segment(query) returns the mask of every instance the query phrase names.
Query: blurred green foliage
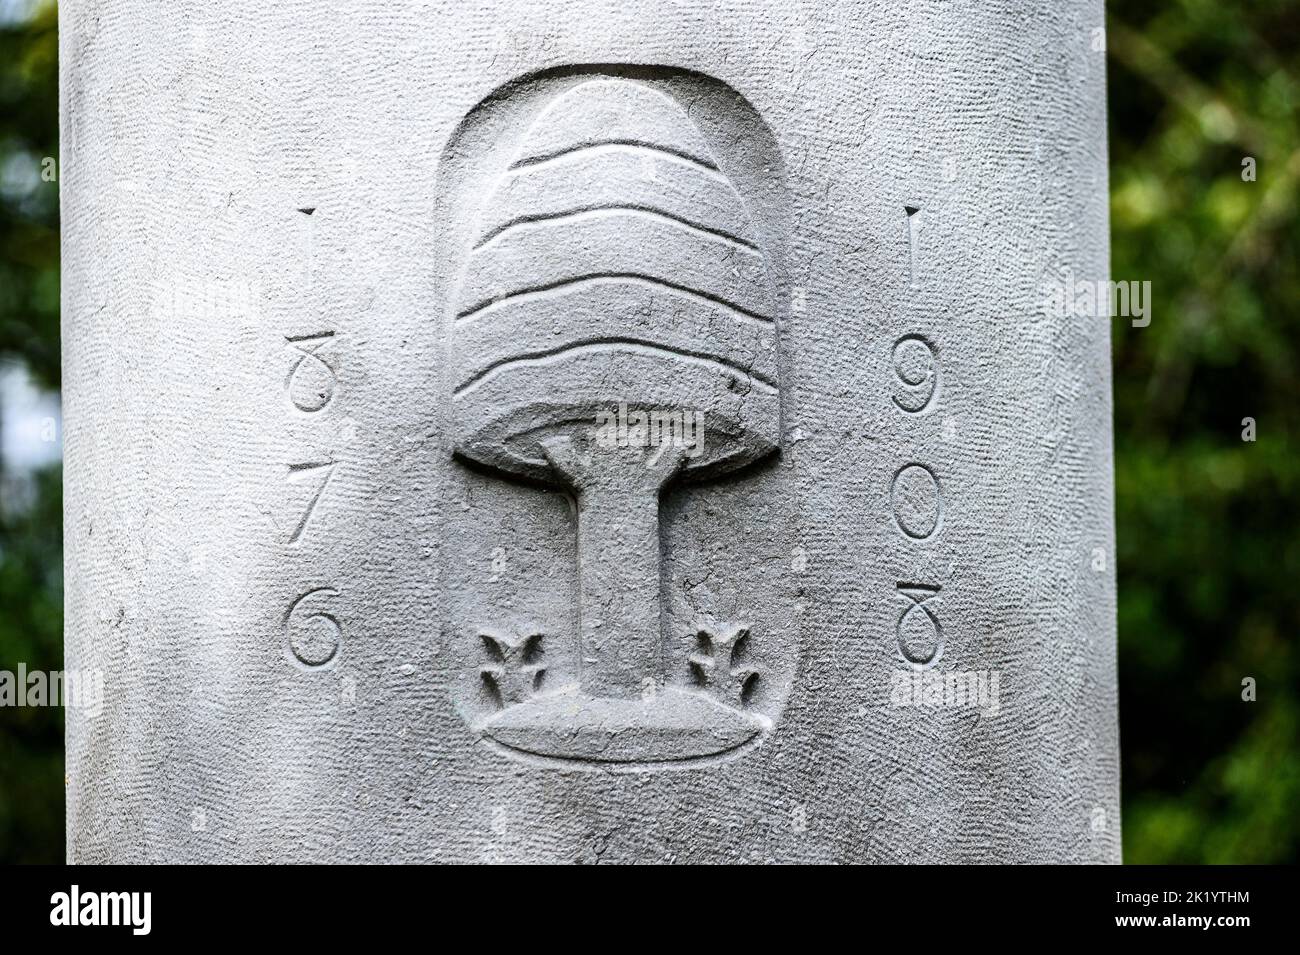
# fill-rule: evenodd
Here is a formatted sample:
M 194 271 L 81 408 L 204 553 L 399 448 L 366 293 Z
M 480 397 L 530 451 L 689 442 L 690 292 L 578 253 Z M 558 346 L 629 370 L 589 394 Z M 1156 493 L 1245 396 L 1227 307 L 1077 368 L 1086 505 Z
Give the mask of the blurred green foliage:
M 1300 404 L 1300 275 L 1296 207 L 1300 170 L 1300 4 L 1287 0 L 1226 4 L 1213 0 L 1148 0 L 1111 5 L 1108 21 L 1113 278 L 1152 281 L 1154 308 L 1149 328 L 1114 324 L 1116 473 L 1125 859 L 1129 862 L 1295 862 L 1300 854 L 1300 715 L 1295 638 L 1300 615 L 1300 522 L 1295 494 L 1300 458 L 1292 450 L 1295 410 Z M 57 49 L 53 6 L 46 4 L 28 22 L 0 24 L 0 359 L 20 358 L 40 381 L 54 388 L 59 378 L 57 186 L 40 180 L 41 159 L 57 155 Z M 60 479 L 57 471 L 43 475 L 33 509 L 0 517 L 0 668 L 61 668 Z M 0 710 L 0 861 L 59 861 L 63 852 L 62 716 L 57 709 Z M 1243 417 L 1256 419 L 1257 441 L 1242 441 Z M 1242 679 L 1256 680 L 1258 701 L 1242 701 Z M 1246 157 L 1255 160 L 1256 180 L 1241 177 Z
M 28 22 L 0 24 L 0 358 L 19 356 L 40 381 L 56 387 L 60 376 L 59 312 L 59 246 L 57 182 L 43 180 L 42 171 L 57 172 L 53 164 L 42 165 L 46 157 L 57 158 L 58 129 L 57 24 L 54 4 L 43 4 Z
M 1291 0 L 1162 0 L 1111 4 L 1107 26 L 1113 278 L 1152 281 L 1152 321 L 1145 329 L 1114 322 L 1114 365 L 1124 849 L 1126 862 L 1230 863 L 1295 862 L 1300 851 L 1300 720 L 1296 644 L 1300 612 L 1300 518 L 1295 494 L 1300 462 L 1294 446 L 1296 410 L 1300 405 L 1300 237 L 1295 214 L 1300 171 L 1300 5 Z M 1256 680 L 1256 702 L 1242 701 L 1245 678 Z M 1256 422 L 1257 441 L 1243 441 L 1244 418 Z M 1255 181 L 1243 179 L 1249 159 L 1254 159 Z
M 61 475 L 57 467 L 40 475 L 33 508 L 0 516 L 0 669 L 16 672 L 20 661 L 29 669 L 62 670 L 62 604 Z M 56 707 L 6 707 L 0 710 L 0 862 L 58 863 L 64 858 L 63 711 Z
M 56 12 L 53 3 L 37 6 L 18 23 L 0 18 L 0 362 L 21 361 L 41 385 L 57 388 L 60 375 L 58 186 L 57 167 L 43 160 L 57 156 L 58 132 L 57 35 Z M 38 476 L 34 504 L 28 509 L 0 499 L 0 669 L 16 671 L 20 661 L 30 669 L 62 670 L 62 551 L 61 476 L 57 468 Z M 59 862 L 64 858 L 63 713 L 58 708 L 0 708 L 0 862 Z M 0 14 L 14 14 L 17 4 L 0 0 Z

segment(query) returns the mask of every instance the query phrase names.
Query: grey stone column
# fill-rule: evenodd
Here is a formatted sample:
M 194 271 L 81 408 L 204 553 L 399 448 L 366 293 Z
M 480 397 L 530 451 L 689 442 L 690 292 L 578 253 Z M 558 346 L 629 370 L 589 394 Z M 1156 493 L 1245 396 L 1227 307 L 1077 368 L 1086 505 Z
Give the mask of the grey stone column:
M 1101 3 L 840 2 L 444 2 L 162 5 L 134 0 L 61 3 L 67 666 L 104 671 L 104 707 L 68 715 L 68 857 L 74 861 L 1119 861 L 1119 831 L 1108 321 L 1054 312 L 1044 288 L 1107 276 L 1107 188 Z

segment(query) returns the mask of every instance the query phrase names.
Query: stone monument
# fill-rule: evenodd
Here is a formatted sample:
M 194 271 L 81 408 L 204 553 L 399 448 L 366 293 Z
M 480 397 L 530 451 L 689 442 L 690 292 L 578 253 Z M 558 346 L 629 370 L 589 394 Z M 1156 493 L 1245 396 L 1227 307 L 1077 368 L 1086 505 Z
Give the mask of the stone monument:
M 102 710 L 68 713 L 68 853 L 70 861 L 1113 862 L 1120 858 L 1108 331 L 1105 320 L 1057 317 L 1043 300 L 1058 275 L 1107 277 L 1107 196 L 1101 4 L 1058 0 L 1031 18 L 1015 4 L 816 2 L 517 3 L 172 7 L 68 0 L 62 6 L 67 667 L 104 672 Z

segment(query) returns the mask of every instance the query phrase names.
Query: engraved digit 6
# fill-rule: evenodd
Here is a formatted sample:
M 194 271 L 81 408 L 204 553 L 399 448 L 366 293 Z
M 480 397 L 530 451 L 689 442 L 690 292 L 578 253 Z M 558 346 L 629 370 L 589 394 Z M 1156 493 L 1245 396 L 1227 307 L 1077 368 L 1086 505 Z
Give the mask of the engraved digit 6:
M 892 357 L 895 374 L 902 384 L 903 392 L 902 396 L 895 394 L 892 399 L 896 406 L 905 413 L 918 414 L 927 410 L 937 400 L 939 385 L 939 371 L 935 347 L 922 336 L 917 334 L 909 334 L 899 339 L 894 345 Z
M 306 592 L 295 600 L 286 614 L 283 623 L 289 650 L 299 663 L 308 668 L 315 669 L 328 665 L 336 658 L 339 649 L 342 628 L 337 617 L 318 607 L 325 599 L 338 596 L 338 591 L 331 587 L 321 587 Z

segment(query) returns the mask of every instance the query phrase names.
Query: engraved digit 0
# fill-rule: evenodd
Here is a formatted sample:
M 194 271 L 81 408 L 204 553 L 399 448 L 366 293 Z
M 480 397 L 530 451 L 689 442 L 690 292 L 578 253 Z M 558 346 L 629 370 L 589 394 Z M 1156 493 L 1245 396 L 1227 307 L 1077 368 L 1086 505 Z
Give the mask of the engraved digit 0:
M 924 541 L 934 536 L 941 527 L 943 508 L 942 492 L 937 477 L 929 467 L 913 462 L 902 468 L 895 474 L 891 487 L 890 496 L 896 524 L 907 537 L 916 541 Z

